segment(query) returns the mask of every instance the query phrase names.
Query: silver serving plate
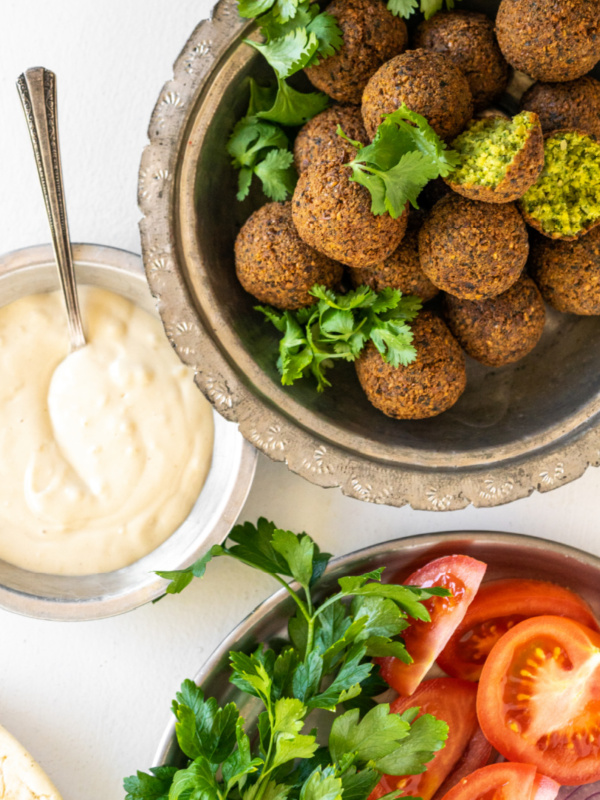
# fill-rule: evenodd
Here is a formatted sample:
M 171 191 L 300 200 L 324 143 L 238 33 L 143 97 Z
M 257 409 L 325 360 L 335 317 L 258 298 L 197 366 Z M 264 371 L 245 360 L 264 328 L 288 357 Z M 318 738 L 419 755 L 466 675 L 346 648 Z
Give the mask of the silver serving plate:
M 390 578 L 397 573 L 404 577 L 434 558 L 460 553 L 482 560 L 488 564 L 485 580 L 513 577 L 543 579 L 571 588 L 591 604 L 596 616 L 600 615 L 600 558 L 574 548 L 533 537 L 513 534 L 470 531 L 416 536 L 392 541 L 367 548 L 333 560 L 319 589 L 319 597 L 333 592 L 338 578 L 383 567 Z M 285 588 L 281 589 L 263 603 L 228 636 L 195 676 L 196 683 L 202 686 L 206 696 L 215 696 L 221 706 L 230 701 L 237 704 L 242 715 L 251 726 L 262 709 L 258 700 L 244 694 L 229 682 L 228 653 L 232 650 L 252 651 L 259 644 L 277 637 L 287 637 L 287 622 L 295 607 Z M 175 726 L 173 717 L 163 735 L 154 758 L 154 765 L 170 764 L 181 765 L 183 758 L 175 739 Z M 583 800 L 593 793 L 588 791 Z
M 0 560 L 0 607 L 28 616 L 62 621 L 98 619 L 123 613 L 154 599 L 164 592 L 165 582 L 154 574 L 154 570 L 177 569 L 192 563 L 211 546 L 222 541 L 233 525 L 250 489 L 256 465 L 256 452 L 242 437 L 236 427 L 214 413 L 215 439 L 212 464 L 204 487 L 189 516 L 171 537 L 151 553 L 130 566 L 108 573 L 85 576 L 60 576 L 30 572 Z M 152 314 L 156 314 L 139 256 L 118 249 L 91 245 L 73 245 L 73 253 L 78 283 L 96 286 L 118 293 Z M 0 258 L 0 305 L 5 305 L 26 295 L 59 289 L 58 275 L 51 246 L 39 246 L 16 251 Z
M 531 355 L 511 366 L 493 370 L 468 360 L 468 390 L 453 408 L 432 420 L 400 422 L 387 418 L 368 403 L 358 384 L 352 365 L 335 366 L 335 387 L 318 396 L 311 385 L 281 386 L 276 367 L 276 331 L 253 310 L 254 300 L 239 286 L 234 272 L 233 243 L 241 224 L 265 200 L 258 191 L 241 204 L 235 200 L 236 178 L 225 149 L 227 136 L 248 105 L 248 76 L 270 79 L 262 58 L 241 40 L 253 32 L 252 24 L 238 17 L 235 0 L 220 0 L 211 18 L 197 27 L 174 65 L 174 76 L 162 90 L 149 125 L 150 143 L 143 153 L 139 179 L 139 204 L 143 214 L 141 229 L 144 264 L 166 331 L 182 360 L 198 370 L 198 384 L 220 414 L 239 423 L 244 436 L 272 459 L 286 462 L 291 470 L 322 487 L 341 487 L 345 494 L 370 502 L 440 511 L 476 506 L 494 506 L 558 487 L 580 476 L 588 466 L 600 464 L 600 318 L 567 316 L 550 310 L 543 338 Z M 494 14 L 498 0 L 464 1 L 461 6 Z M 515 112 L 517 103 L 508 96 L 504 107 Z

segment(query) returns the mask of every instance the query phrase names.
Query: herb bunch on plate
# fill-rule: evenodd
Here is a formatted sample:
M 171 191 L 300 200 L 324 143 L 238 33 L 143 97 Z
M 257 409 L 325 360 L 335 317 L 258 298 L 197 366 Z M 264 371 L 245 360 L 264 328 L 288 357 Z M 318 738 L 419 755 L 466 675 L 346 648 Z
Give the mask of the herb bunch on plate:
M 426 589 L 381 583 L 383 569 L 339 579 L 339 591 L 317 604 L 312 593 L 330 559 L 309 536 L 279 529 L 271 522 L 261 518 L 255 526 L 249 523 L 235 527 L 229 537 L 231 544 L 216 547 L 186 570 L 158 573 L 171 581 L 166 592 L 179 593 L 196 577 L 201 577 L 212 557 L 228 556 L 268 574 L 284 585 L 297 606 L 288 623 L 289 641 L 272 647 L 261 645 L 252 653 L 230 652 L 231 682 L 240 690 L 260 700 L 263 710 L 258 717 L 257 734 L 247 730 L 235 702 L 222 707 L 191 681 L 185 681 L 173 702 L 178 743 L 187 761 L 185 767 L 161 766 L 125 779 L 126 800 L 350 800 L 366 800 L 384 773 L 394 775 L 419 774 L 447 740 L 447 724 L 425 713 L 417 719 L 418 708 L 390 715 L 389 705 L 372 700 L 386 688 L 370 658 L 377 656 L 394 656 L 408 663 L 412 660 L 399 636 L 409 625 L 407 618 L 430 620 L 423 600 L 449 593 L 438 587 Z M 317 709 L 327 718 L 317 731 L 306 718 Z M 287 584 L 289 577 L 298 583 L 298 589 Z M 386 796 L 391 800 L 401 794 L 398 790 Z

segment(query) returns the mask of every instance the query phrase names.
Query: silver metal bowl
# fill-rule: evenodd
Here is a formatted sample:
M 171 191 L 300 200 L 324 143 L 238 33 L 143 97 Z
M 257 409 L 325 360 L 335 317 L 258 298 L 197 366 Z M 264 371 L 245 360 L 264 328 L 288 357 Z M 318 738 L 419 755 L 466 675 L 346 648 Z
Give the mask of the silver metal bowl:
M 470 531 L 423 535 L 395 540 L 360 550 L 332 561 L 319 590 L 320 598 L 334 591 L 337 579 L 345 575 L 359 574 L 384 566 L 389 576 L 398 571 L 407 575 L 432 559 L 457 553 L 468 555 L 489 564 L 485 580 L 504 578 L 531 578 L 547 580 L 571 588 L 590 603 L 596 615 L 600 615 L 600 558 L 568 546 L 524 535 Z M 281 589 L 264 602 L 231 633 L 205 663 L 195 677 L 196 683 L 202 686 L 206 696 L 215 696 L 220 704 L 236 702 L 244 719 L 252 725 L 261 709 L 259 701 L 242 693 L 229 682 L 228 654 L 230 650 L 253 651 L 258 644 L 279 637 L 287 638 L 287 622 L 295 607 L 285 588 Z M 183 761 L 175 737 L 175 718 L 165 730 L 154 758 L 153 765 L 172 764 L 178 765 Z
M 257 453 L 243 438 L 236 427 L 214 413 L 215 437 L 212 463 L 205 485 L 189 516 L 173 535 L 149 555 L 122 569 L 102 574 L 83 576 L 59 576 L 30 572 L 0 560 L 0 607 L 32 617 L 57 620 L 87 620 L 107 617 L 125 612 L 156 598 L 164 591 L 165 582 L 154 574 L 155 569 L 177 569 L 190 564 L 212 545 L 223 540 L 233 525 L 246 498 L 253 479 Z M 73 254 L 79 283 L 101 287 L 122 295 L 150 313 L 156 314 L 139 256 L 121 250 L 91 245 L 73 245 Z M 16 251 L 0 258 L 0 305 L 5 305 L 26 295 L 59 289 L 58 277 L 51 246 L 39 246 Z
M 543 338 L 531 355 L 511 366 L 493 370 L 469 360 L 467 391 L 453 408 L 432 420 L 395 422 L 370 406 L 358 384 L 352 365 L 336 366 L 335 387 L 320 396 L 309 386 L 282 387 L 275 367 L 277 344 L 275 331 L 253 309 L 254 301 L 236 281 L 232 246 L 239 227 L 264 198 L 257 192 L 241 204 L 235 200 L 236 178 L 223 145 L 234 124 L 247 110 L 249 76 L 270 79 L 261 56 L 241 40 L 252 33 L 252 24 L 238 17 L 235 0 L 220 0 L 211 20 L 199 24 L 174 65 L 174 78 L 164 86 L 149 125 L 150 144 L 143 153 L 139 181 L 143 257 L 149 281 L 169 337 L 183 361 L 198 369 L 198 384 L 222 416 L 239 422 L 243 435 L 272 459 L 286 462 L 293 471 L 323 487 L 341 486 L 343 493 L 366 501 L 440 511 L 468 506 L 495 506 L 529 495 L 533 490 L 548 491 L 579 477 L 590 464 L 600 464 L 600 318 L 565 315 L 550 310 Z M 499 0 L 464 0 L 461 6 L 494 14 Z

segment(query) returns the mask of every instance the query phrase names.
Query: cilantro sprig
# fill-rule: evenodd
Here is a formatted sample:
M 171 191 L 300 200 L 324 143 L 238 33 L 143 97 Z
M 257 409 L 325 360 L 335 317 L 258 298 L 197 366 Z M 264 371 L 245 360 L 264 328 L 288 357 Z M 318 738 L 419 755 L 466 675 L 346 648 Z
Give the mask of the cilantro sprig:
M 393 715 L 388 704 L 372 700 L 384 687 L 371 656 L 393 655 L 408 663 L 412 660 L 399 636 L 408 627 L 410 619 L 430 620 L 424 600 L 449 593 L 438 586 L 426 589 L 381 583 L 383 569 L 338 579 L 338 591 L 318 604 L 312 592 L 330 559 L 309 536 L 277 528 L 275 524 L 260 518 L 256 526 L 248 523 L 234 527 L 225 546 L 214 546 L 209 553 L 186 570 L 158 573 L 171 581 L 166 592 L 178 593 L 195 577 L 202 577 L 211 558 L 227 556 L 270 575 L 287 588 L 297 607 L 289 623 L 289 642 L 272 649 L 261 645 L 252 653 L 230 652 L 231 681 L 238 689 L 258 699 L 263 709 L 257 720 L 257 736 L 251 740 L 234 702 L 221 707 L 190 680 L 184 682 L 172 705 L 179 747 L 188 761 L 180 768 L 165 765 L 125 779 L 126 800 L 315 800 L 366 800 L 383 773 L 397 775 L 418 774 L 445 743 L 448 730 L 446 723 L 416 709 Z M 307 729 L 307 717 L 315 708 L 334 713 L 341 704 L 345 709 L 318 733 Z M 290 577 L 298 586 L 288 585 Z
M 410 110 L 403 104 L 400 108 L 388 115 L 379 126 L 374 140 L 368 145 L 349 139 L 338 126 L 338 133 L 357 149 L 356 156 L 348 165 L 352 172 L 351 180 L 359 183 L 369 190 L 372 200 L 371 210 L 374 215 L 389 214 L 396 219 L 404 212 L 407 202 L 418 208 L 417 198 L 427 183 L 434 178 L 447 176 L 459 164 L 459 155 L 447 147 L 422 115 Z
M 405 366 L 416 359 L 416 351 L 412 343 L 413 334 L 408 323 L 415 319 L 422 305 L 421 300 L 413 296 L 404 296 L 398 290 L 387 288 L 377 293 L 365 285 L 345 294 L 339 294 L 323 286 L 315 285 L 310 292 L 318 301 L 311 306 L 294 311 L 279 311 L 271 307 L 259 306 L 255 307 L 283 334 L 279 344 L 278 367 L 283 385 L 293 385 L 296 380 L 312 375 L 317 383 L 317 390 L 321 392 L 331 385 L 325 372 L 332 367 L 336 360 L 355 361 L 368 341 L 372 341 L 384 359 L 394 367 Z
M 334 54 L 342 45 L 341 32 L 334 18 L 309 0 L 239 0 L 238 9 L 241 16 L 256 19 L 264 41 L 244 40 L 251 46 L 260 52 L 275 72 L 276 84 L 261 88 L 254 80 L 250 79 L 250 103 L 245 117 L 237 123 L 226 146 L 233 165 L 239 171 L 237 200 L 243 200 L 248 196 L 254 175 L 259 179 L 264 193 L 271 200 L 284 201 L 293 191 L 297 177 L 287 135 L 282 127 L 298 127 L 328 107 L 329 99 L 321 92 L 300 92 L 288 84 L 287 79 L 299 71 Z
M 444 7 L 444 1 L 446 8 L 450 10 L 455 7 L 455 0 L 388 0 L 387 7 L 394 15 L 406 18 L 410 17 L 418 9 L 423 13 L 426 19 L 430 18 Z

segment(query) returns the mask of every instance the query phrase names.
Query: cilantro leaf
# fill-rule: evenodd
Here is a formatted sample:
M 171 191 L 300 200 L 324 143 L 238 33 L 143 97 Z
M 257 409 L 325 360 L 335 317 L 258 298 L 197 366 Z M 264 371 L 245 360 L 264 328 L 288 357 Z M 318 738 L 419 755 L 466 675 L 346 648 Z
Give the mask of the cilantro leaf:
M 426 20 L 442 9 L 444 0 L 421 0 L 420 7 L 425 16 Z M 455 4 L 453 0 L 445 0 L 446 6 L 449 10 L 453 9 Z
M 329 98 L 323 92 L 314 92 L 302 93 L 292 88 L 286 81 L 278 79 L 276 95 L 271 108 L 264 108 L 257 112 L 256 116 L 262 119 L 287 126 L 299 126 L 326 109 L 329 104 Z
M 419 5 L 418 0 L 388 0 L 387 7 L 392 14 L 406 18 L 410 16 L 418 9 Z
M 318 41 L 318 48 L 316 53 L 307 65 L 308 66 L 318 65 L 321 61 L 333 55 L 340 50 L 343 44 L 343 40 L 342 33 L 335 18 L 330 14 L 325 11 L 316 15 L 307 25 L 307 29 L 310 34 L 316 36 Z
M 342 779 L 334 775 L 328 770 L 323 771 L 318 767 L 310 776 L 303 785 L 299 796 L 299 800 L 341 800 L 343 791 L 342 784 Z
M 182 686 L 182 692 L 178 693 L 173 703 L 173 711 L 177 719 L 176 730 L 178 742 L 183 752 L 191 759 L 204 758 L 208 763 L 220 764 L 230 755 L 236 744 L 236 729 L 239 713 L 235 705 L 231 703 L 220 709 L 215 698 L 204 699 L 202 690 L 191 681 L 186 681 Z
M 274 7 L 267 13 L 262 15 L 259 20 L 260 30 L 267 42 L 285 37 L 286 35 L 299 28 L 307 29 L 313 19 L 318 12 L 318 9 L 311 5 L 307 0 L 303 0 L 296 9 L 294 15 L 284 22 L 281 19 L 278 13 L 278 9 Z
M 430 159 L 432 163 L 436 165 L 440 176 L 444 178 L 460 164 L 460 157 L 458 153 L 448 149 L 447 145 L 435 132 L 424 116 L 410 110 L 403 102 L 401 107 L 387 116 L 385 121 L 395 124 L 401 132 L 413 142 L 417 149 Z
M 263 190 L 266 196 L 275 201 L 283 202 L 293 193 L 297 179 L 297 174 L 293 166 L 293 155 L 289 150 L 270 150 L 263 160 L 255 166 L 254 172 L 261 181 Z
M 392 775 L 401 775 L 418 774 L 424 772 L 427 764 L 438 750 L 442 749 L 448 736 L 448 727 L 447 723 L 428 714 L 424 714 L 412 721 L 408 736 L 398 743 L 397 747 L 390 753 L 375 760 L 375 766 L 381 772 Z M 399 716 L 405 720 L 410 718 L 406 713 Z
M 412 345 L 413 335 L 411 329 L 406 325 L 399 325 L 392 322 L 386 322 L 385 324 L 373 326 L 370 336 L 378 351 L 393 367 L 406 366 L 416 360 L 416 351 Z
M 233 158 L 233 165 L 237 167 L 254 167 L 261 151 L 267 148 L 285 148 L 288 144 L 288 139 L 281 129 L 266 122 L 261 121 L 251 116 L 246 116 L 237 123 L 227 145 L 227 151 Z
M 265 43 L 260 43 L 246 38 L 245 42 L 260 52 L 274 70 L 279 79 L 284 79 L 294 74 L 305 67 L 316 53 L 319 48 L 319 41 L 315 33 L 309 32 L 307 28 L 298 27 L 281 37 Z
M 272 7 L 275 0 L 238 0 L 238 13 L 245 18 L 255 18 L 269 10 Z
M 185 769 L 180 770 L 175 773 L 168 797 L 171 800 L 201 800 L 219 800 L 218 784 L 208 761 L 203 758 L 197 758 Z
M 126 794 L 125 800 L 168 800 L 169 791 L 173 778 L 177 771 L 177 768 L 172 766 L 162 766 L 149 769 L 151 774 L 149 774 L 137 771 L 136 775 L 125 778 L 123 784 Z

